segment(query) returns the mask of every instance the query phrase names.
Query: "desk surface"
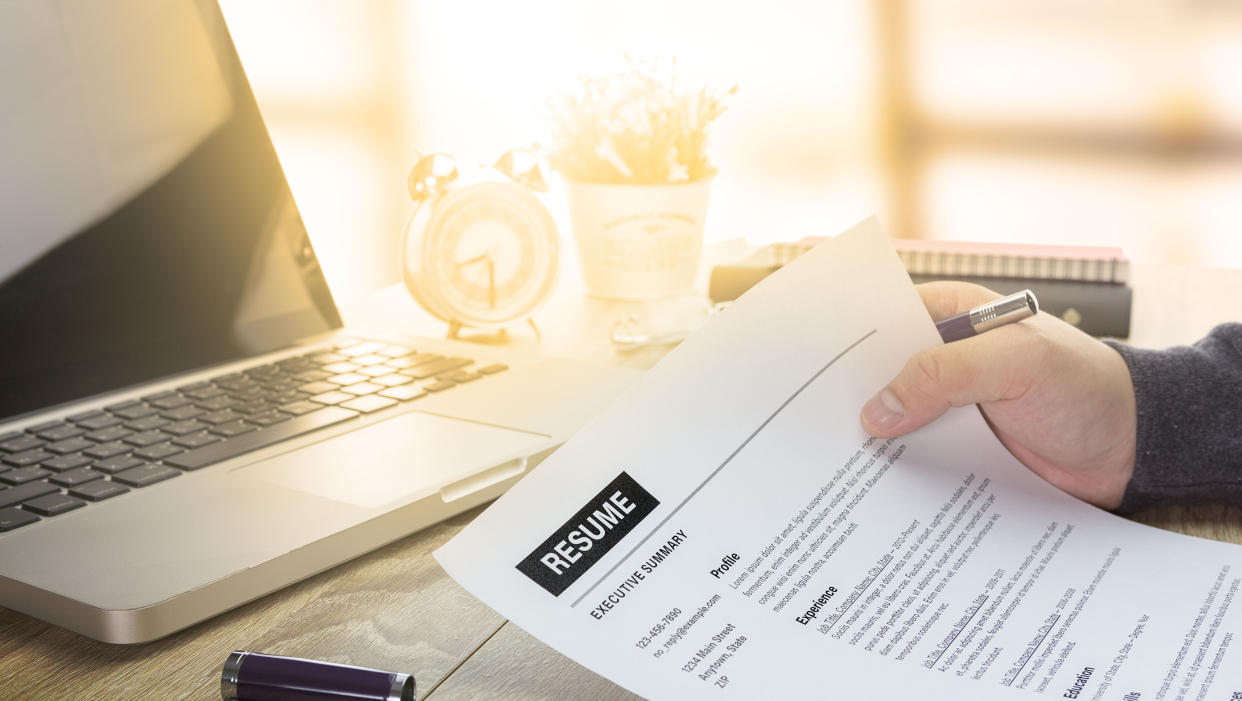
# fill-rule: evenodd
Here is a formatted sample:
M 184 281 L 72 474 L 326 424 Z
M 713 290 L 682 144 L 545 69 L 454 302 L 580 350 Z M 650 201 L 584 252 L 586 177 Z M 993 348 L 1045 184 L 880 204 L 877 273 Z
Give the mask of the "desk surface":
M 477 509 L 414 534 L 357 559 L 152 644 L 125 647 L 102 644 L 5 609 L 0 609 L 0 698 L 122 698 L 219 699 L 219 671 L 230 650 L 243 649 L 410 672 L 417 678 L 419 698 L 567 698 L 620 699 L 634 696 L 544 646 L 467 594 L 441 570 L 430 554 L 479 513 Z M 1195 270 L 1135 265 L 1133 273 L 1135 296 L 1131 343 L 1149 348 L 1193 342 L 1220 320 L 1242 319 L 1242 270 Z M 645 367 L 653 363 L 663 351 L 654 348 L 627 354 L 615 354 L 605 341 L 613 322 L 635 305 L 615 305 L 577 295 L 571 282 L 545 315 L 553 321 L 545 327 L 543 346 L 557 353 Z M 1142 513 L 1136 520 L 1161 528 L 1242 544 L 1242 510 L 1216 506 L 1158 509 Z M 437 328 L 394 289 L 385 301 L 413 319 L 416 328 Z M 382 319 L 362 310 L 349 319 L 364 326 Z M 518 337 L 514 344 L 532 346 L 532 341 Z

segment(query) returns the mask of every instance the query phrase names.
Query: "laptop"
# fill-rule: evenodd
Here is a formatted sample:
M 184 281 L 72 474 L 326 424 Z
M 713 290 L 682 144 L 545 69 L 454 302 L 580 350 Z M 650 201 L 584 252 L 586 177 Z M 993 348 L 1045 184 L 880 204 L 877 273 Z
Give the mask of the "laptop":
M 636 371 L 564 360 L 507 357 L 501 347 L 344 330 L 217 6 L 211 0 L 25 1 L 0 3 L 0 115 L 0 429 L 0 604 L 101 641 L 131 643 L 155 640 L 498 496 L 632 381 Z

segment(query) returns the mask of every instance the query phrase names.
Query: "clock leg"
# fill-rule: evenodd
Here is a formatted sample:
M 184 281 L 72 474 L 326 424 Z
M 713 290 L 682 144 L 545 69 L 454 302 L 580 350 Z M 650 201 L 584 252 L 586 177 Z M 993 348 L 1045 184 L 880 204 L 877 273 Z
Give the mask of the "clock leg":
M 449 329 L 446 337 L 451 340 L 462 340 L 460 333 L 463 327 L 461 323 L 455 320 L 449 322 Z
M 506 343 L 509 339 L 507 329 L 500 329 L 491 333 L 480 332 L 469 335 L 463 335 L 463 331 L 469 328 L 466 324 L 455 320 L 449 322 L 448 339 L 484 344 L 495 344 Z M 541 340 L 538 329 L 535 328 L 536 337 Z

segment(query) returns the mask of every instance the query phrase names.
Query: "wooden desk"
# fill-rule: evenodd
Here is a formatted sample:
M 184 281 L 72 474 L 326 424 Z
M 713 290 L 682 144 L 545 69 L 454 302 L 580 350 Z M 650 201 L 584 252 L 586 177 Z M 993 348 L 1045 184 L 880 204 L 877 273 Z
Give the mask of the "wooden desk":
M 449 579 L 430 555 L 478 513 L 476 509 L 153 644 L 129 647 L 102 644 L 0 608 L 0 699 L 124 698 L 129 699 L 218 699 L 220 669 L 230 650 L 241 649 L 327 660 L 414 673 L 420 698 L 444 699 L 501 698 L 635 698 L 625 691 L 549 649 L 478 602 Z M 1194 341 L 1220 320 L 1242 319 L 1242 271 L 1135 266 L 1135 301 L 1132 342 L 1154 348 Z M 660 357 L 660 348 L 618 355 L 607 346 L 607 333 L 625 308 L 580 296 L 570 278 L 548 312 L 543 347 L 565 354 L 647 367 Z M 1242 510 L 1224 507 L 1162 508 L 1141 514 L 1137 520 L 1162 528 L 1242 544 Z M 437 329 L 399 290 L 385 290 L 379 298 L 413 328 Z M 390 324 L 392 319 L 367 307 L 350 316 L 350 322 Z M 518 347 L 534 347 L 533 340 L 519 336 L 512 342 Z

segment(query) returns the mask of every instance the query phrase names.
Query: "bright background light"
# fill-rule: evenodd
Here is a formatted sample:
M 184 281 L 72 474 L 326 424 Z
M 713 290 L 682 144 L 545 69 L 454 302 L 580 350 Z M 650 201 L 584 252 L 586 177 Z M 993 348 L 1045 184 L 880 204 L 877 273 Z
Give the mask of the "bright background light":
M 404 178 L 418 151 L 449 151 L 464 163 L 491 162 L 502 151 L 546 138 L 539 112 L 545 97 L 572 84 L 577 73 L 616 68 L 623 55 L 677 57 L 683 80 L 738 89 L 711 134 L 717 166 L 706 235 L 712 241 L 742 237 L 757 243 L 833 233 L 876 210 L 895 236 L 1120 245 L 1136 261 L 1242 267 L 1242 7 L 1235 3 L 1029 2 L 1022 0 L 770 0 L 762 4 L 705 0 L 619 3 L 455 0 L 222 0 L 223 9 L 330 283 L 343 301 L 399 279 L 394 252 L 410 208 Z

